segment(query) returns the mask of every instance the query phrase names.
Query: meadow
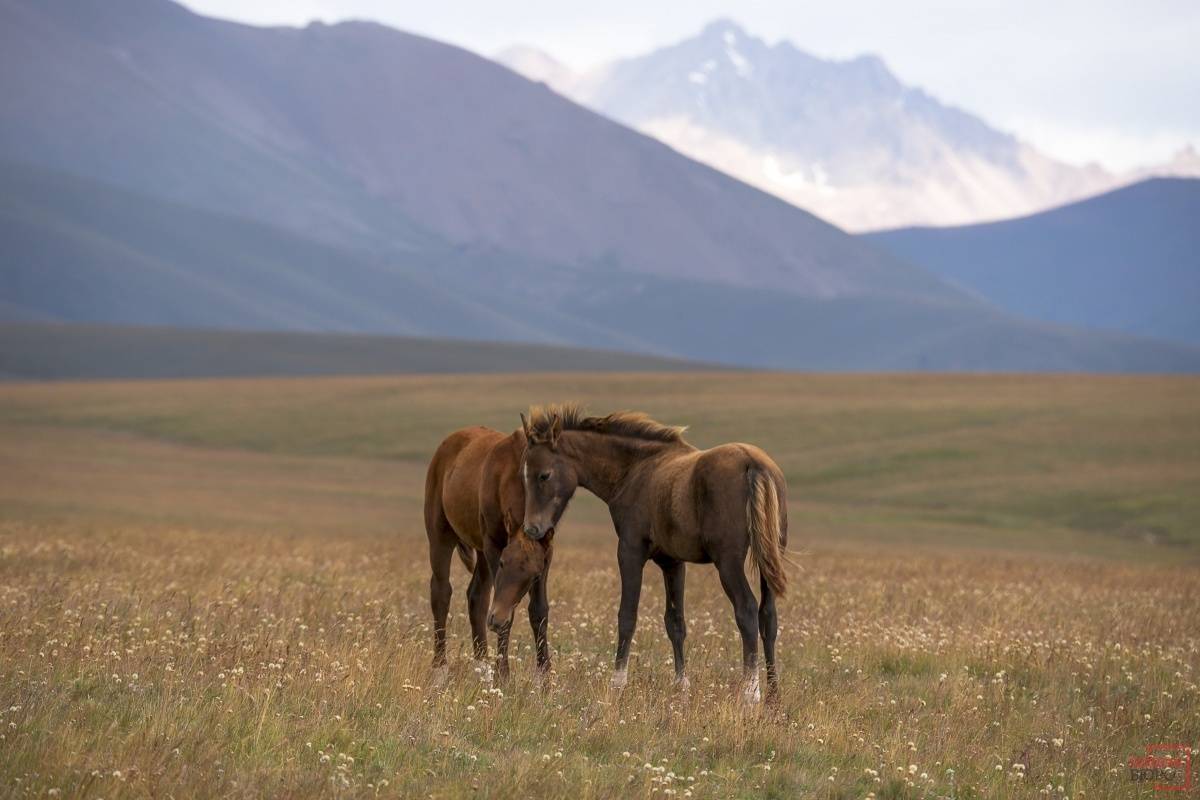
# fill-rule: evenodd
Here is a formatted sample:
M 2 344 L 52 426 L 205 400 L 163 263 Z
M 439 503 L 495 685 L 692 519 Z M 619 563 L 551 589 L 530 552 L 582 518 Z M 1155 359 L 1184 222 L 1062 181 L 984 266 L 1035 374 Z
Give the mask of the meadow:
M 1200 745 L 1200 380 L 1193 378 L 1034 376 L 689 374 L 516 375 L 28 384 L 0 384 L 0 795 L 18 797 L 552 797 L 1085 798 L 1157 796 L 1152 782 L 1132 781 L 1128 761 L 1156 743 Z M 559 532 L 550 589 L 553 674 L 547 687 L 534 684 L 530 632 L 518 613 L 512 680 L 490 685 L 472 662 L 465 612 L 466 573 L 455 565 L 448 684 L 431 687 L 427 559 L 420 510 L 425 464 L 443 434 L 470 423 L 512 430 L 525 405 L 576 399 L 598 412 L 634 407 L 690 428 L 688 438 L 700 447 L 736 439 L 762 445 L 783 466 L 790 486 L 792 589 L 780 607 L 781 702 L 775 710 L 739 703 L 740 647 L 730 607 L 709 566 L 688 569 L 689 694 L 674 691 L 658 570 L 649 566 L 627 689 L 609 690 L 617 598 L 615 539 L 602 504 L 580 493 Z

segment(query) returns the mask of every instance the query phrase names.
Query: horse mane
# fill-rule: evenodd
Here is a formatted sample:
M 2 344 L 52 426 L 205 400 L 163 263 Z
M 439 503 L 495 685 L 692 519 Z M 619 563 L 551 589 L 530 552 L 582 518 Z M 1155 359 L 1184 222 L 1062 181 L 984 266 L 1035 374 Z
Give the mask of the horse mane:
M 643 412 L 627 411 L 615 412 L 602 417 L 588 416 L 582 407 L 575 403 L 565 403 L 533 406 L 529 409 L 528 422 L 530 435 L 534 438 L 545 439 L 549 437 L 551 429 L 557 419 L 561 423 L 561 431 L 575 431 L 592 432 L 604 435 L 621 436 L 651 441 L 668 442 L 681 442 L 687 426 L 672 426 L 659 423 Z

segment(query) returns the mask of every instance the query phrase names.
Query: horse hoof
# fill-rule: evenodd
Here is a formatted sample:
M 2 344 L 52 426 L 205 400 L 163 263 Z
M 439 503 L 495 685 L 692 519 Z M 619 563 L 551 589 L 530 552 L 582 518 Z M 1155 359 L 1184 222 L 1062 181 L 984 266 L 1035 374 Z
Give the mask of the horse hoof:
M 491 664 L 486 661 L 476 660 L 475 665 L 475 672 L 479 677 L 480 681 L 490 688 L 494 682 L 494 672 Z
M 550 670 L 540 668 L 535 670 L 533 678 L 533 686 L 536 691 L 545 691 L 549 690 L 551 682 L 550 677 Z
M 688 693 L 690 686 L 690 681 L 686 675 L 676 678 L 675 687 L 680 693 Z
M 623 689 L 627 685 L 628 677 L 627 670 L 625 669 L 615 671 L 610 680 L 610 687 L 614 689 Z
M 744 687 L 742 695 L 744 703 L 748 705 L 756 705 L 761 702 L 762 696 L 758 679 L 754 679 L 748 683 Z

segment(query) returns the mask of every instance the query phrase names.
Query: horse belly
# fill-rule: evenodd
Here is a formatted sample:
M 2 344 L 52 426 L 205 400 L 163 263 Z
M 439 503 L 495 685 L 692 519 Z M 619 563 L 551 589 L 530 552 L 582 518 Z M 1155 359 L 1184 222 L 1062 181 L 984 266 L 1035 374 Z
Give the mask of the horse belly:
M 695 511 L 688 499 L 687 493 L 678 491 L 673 487 L 663 487 L 666 489 L 659 498 L 659 507 L 662 511 L 654 523 L 654 541 L 657 548 L 664 554 L 677 560 L 695 563 L 706 563 L 710 561 L 703 544 Z
M 460 503 L 446 506 L 446 516 L 459 539 L 465 544 L 477 550 L 482 549 L 482 539 L 479 529 L 479 511 L 477 501 L 472 503 Z
M 711 561 L 695 535 L 673 534 L 665 536 L 656 537 L 655 544 L 658 551 L 675 560 L 693 563 L 707 563 Z

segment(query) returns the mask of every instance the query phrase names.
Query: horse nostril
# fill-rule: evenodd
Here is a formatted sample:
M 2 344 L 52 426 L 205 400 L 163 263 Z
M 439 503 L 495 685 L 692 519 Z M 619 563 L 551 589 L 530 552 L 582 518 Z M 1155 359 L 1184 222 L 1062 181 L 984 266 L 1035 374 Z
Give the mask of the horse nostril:
M 539 530 L 538 526 L 532 524 L 528 524 L 524 526 L 524 533 L 529 537 L 533 539 L 537 539 L 539 534 Z

